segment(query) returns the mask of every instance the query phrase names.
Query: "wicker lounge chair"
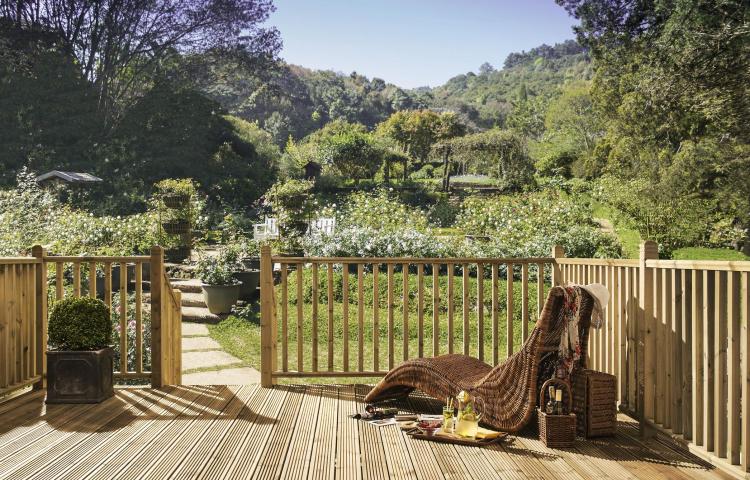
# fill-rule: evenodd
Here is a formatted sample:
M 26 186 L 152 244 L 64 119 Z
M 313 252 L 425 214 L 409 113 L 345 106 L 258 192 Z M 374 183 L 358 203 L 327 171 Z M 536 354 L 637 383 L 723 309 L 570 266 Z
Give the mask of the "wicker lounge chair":
M 366 396 L 365 401 L 369 403 L 408 396 L 414 389 L 419 389 L 438 399 L 444 399 L 463 390 L 481 398 L 484 405 L 482 423 L 506 432 L 517 432 L 533 420 L 539 389 L 543 382 L 553 376 L 558 360 L 558 351 L 563 328 L 562 321 L 564 293 L 562 287 L 553 287 L 550 292 L 541 315 L 529 337 L 522 347 L 505 362 L 493 367 L 475 358 L 458 354 L 443 355 L 433 358 L 422 358 L 410 360 L 390 371 Z M 580 343 L 583 349 L 579 362 L 574 368 L 585 368 L 586 348 L 594 301 L 590 294 L 581 290 L 582 299 L 578 315 Z

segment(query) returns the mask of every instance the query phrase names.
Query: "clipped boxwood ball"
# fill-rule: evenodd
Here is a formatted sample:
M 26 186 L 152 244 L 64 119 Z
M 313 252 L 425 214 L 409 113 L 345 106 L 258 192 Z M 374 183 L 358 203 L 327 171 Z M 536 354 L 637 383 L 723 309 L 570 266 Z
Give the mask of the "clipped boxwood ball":
M 87 297 L 68 298 L 55 303 L 49 319 L 48 332 L 49 343 L 54 348 L 61 350 L 97 350 L 109 346 L 111 341 L 112 331 L 109 308 L 100 300 Z

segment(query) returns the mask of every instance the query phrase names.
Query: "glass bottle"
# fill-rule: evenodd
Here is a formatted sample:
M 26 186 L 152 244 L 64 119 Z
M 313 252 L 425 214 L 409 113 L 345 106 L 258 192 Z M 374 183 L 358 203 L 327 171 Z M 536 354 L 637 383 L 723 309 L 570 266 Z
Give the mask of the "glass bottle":
M 555 414 L 559 415 L 563 415 L 562 396 L 562 389 L 558 389 L 555 393 Z
M 549 390 L 549 399 L 547 403 L 546 404 L 545 412 L 548 414 L 554 414 L 555 408 L 555 401 L 554 403 L 555 395 L 555 387 L 550 385 Z

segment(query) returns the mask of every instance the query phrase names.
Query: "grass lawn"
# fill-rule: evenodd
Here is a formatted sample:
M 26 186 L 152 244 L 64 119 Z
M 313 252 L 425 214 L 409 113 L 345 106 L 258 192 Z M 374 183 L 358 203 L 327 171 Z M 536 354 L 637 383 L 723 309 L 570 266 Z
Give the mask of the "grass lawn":
M 624 225 L 617 221 L 617 211 L 612 207 L 590 198 L 594 218 L 600 218 L 609 220 L 613 224 L 615 232 L 621 243 L 623 248 L 623 253 L 625 258 L 639 258 L 639 252 L 641 239 L 637 230 Z
M 463 329 L 462 278 L 457 274 L 454 283 L 454 304 L 453 331 L 449 333 L 447 301 L 447 275 L 440 275 L 437 333 L 439 348 L 437 352 L 433 352 L 433 304 L 431 275 L 425 275 L 422 315 L 423 335 L 420 340 L 416 275 L 412 274 L 409 281 L 408 330 L 408 353 L 410 358 L 420 357 L 420 345 L 423 356 L 448 353 L 448 342 L 452 339 L 454 352 L 463 353 Z M 379 353 L 378 369 L 386 372 L 389 368 L 389 320 L 387 310 L 387 277 L 381 271 L 379 285 L 379 309 L 377 330 L 374 326 L 373 282 L 371 274 L 364 274 L 363 316 L 361 364 L 364 371 L 375 370 L 374 350 L 377 345 Z M 333 350 L 331 367 L 336 371 L 344 370 L 344 329 L 348 329 L 349 369 L 353 371 L 359 370 L 360 360 L 356 274 L 349 276 L 350 286 L 347 328 L 343 312 L 341 273 L 336 272 L 333 276 L 334 288 L 331 331 Z M 248 366 L 260 369 L 260 328 L 257 316 L 248 321 L 234 316 L 209 327 L 210 335 L 229 353 L 239 358 Z M 309 372 L 312 368 L 314 341 L 312 275 L 307 268 L 303 277 L 302 314 L 301 321 L 302 369 Z M 318 369 L 323 372 L 329 369 L 328 345 L 329 325 L 325 268 L 322 268 L 317 311 L 317 349 Z M 297 272 L 290 272 L 287 307 L 288 370 L 297 370 L 298 325 L 296 288 Z M 398 365 L 404 358 L 403 350 L 405 330 L 402 297 L 402 274 L 394 274 L 393 345 L 393 366 Z M 469 354 L 478 356 L 479 331 L 477 301 L 477 278 L 471 277 L 469 283 L 468 320 Z M 483 281 L 484 299 L 484 313 L 481 334 L 484 339 L 484 360 L 492 363 L 492 308 L 491 279 Z M 498 324 L 498 359 L 505 359 L 507 331 L 506 281 L 500 279 L 497 316 Z M 520 280 L 514 281 L 513 336 L 516 348 L 522 344 L 521 293 Z M 529 333 L 537 319 L 536 281 L 529 288 Z M 283 336 L 283 311 L 281 286 L 276 285 L 278 338 Z M 369 382 L 377 379 L 316 379 L 307 380 L 316 383 Z M 279 342 L 278 351 L 278 368 L 283 367 L 283 351 Z M 304 379 L 289 379 L 287 383 L 298 383 Z
M 750 261 L 750 258 L 742 253 L 735 250 L 730 249 L 695 247 L 686 247 L 674 251 L 672 257 L 675 260 L 696 260 L 739 261 Z

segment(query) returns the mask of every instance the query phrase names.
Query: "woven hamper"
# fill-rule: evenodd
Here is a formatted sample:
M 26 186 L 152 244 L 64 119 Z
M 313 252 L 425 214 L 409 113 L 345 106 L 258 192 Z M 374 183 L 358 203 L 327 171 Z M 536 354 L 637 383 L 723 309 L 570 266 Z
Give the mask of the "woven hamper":
M 569 448 L 574 445 L 576 436 L 576 414 L 571 411 L 572 396 L 570 386 L 565 382 L 555 379 L 550 379 L 545 382 L 541 389 L 539 397 L 539 407 L 537 411 L 539 426 L 539 437 L 545 446 L 552 448 Z M 555 385 L 564 387 L 566 400 L 563 410 L 570 412 L 562 415 L 547 414 L 544 410 L 544 401 L 548 386 Z
M 572 379 L 573 399 L 573 410 L 577 416 L 577 430 L 579 435 L 588 438 L 614 435 L 616 431 L 617 420 L 616 399 L 616 376 L 588 369 L 584 369 L 574 374 Z

